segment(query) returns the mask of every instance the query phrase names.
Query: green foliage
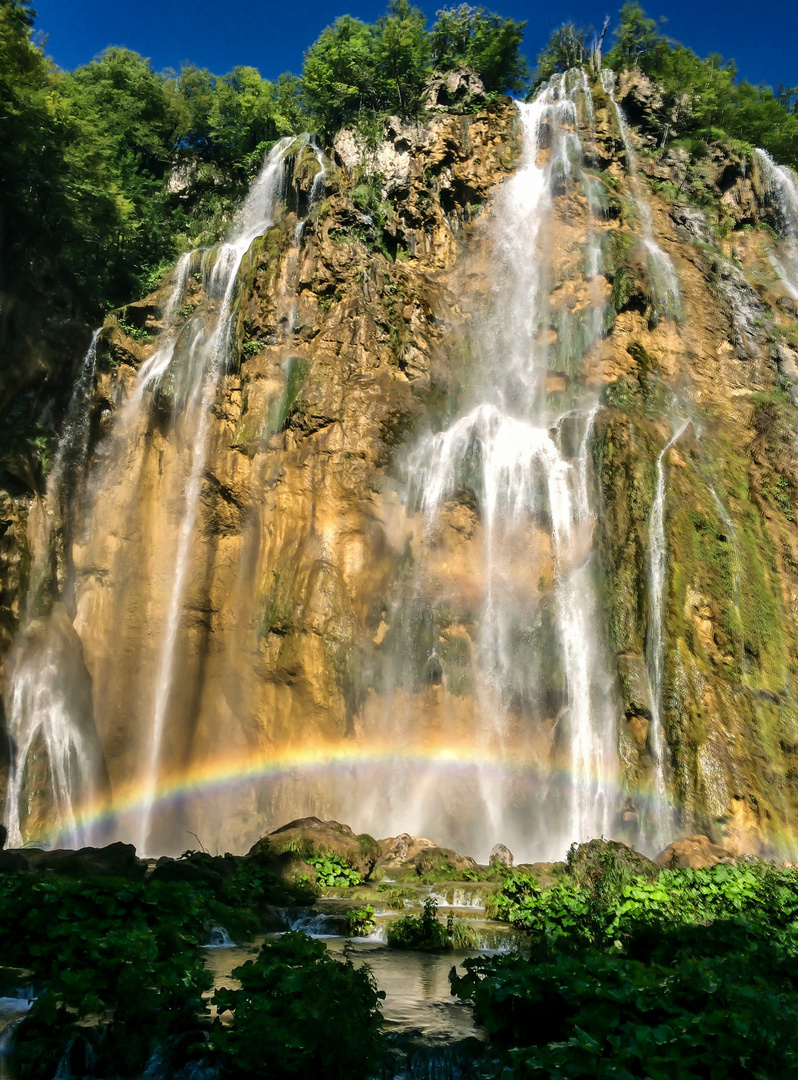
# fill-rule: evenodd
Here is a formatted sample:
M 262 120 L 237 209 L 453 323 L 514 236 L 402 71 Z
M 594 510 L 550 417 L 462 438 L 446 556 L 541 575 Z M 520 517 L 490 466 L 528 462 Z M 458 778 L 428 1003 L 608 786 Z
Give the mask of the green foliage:
M 318 884 L 326 887 L 353 886 L 361 884 L 363 880 L 359 873 L 350 866 L 339 854 L 311 856 L 306 860 L 318 873 Z
M 622 864 L 611 847 L 607 846 L 582 878 L 568 874 L 551 888 L 543 891 L 531 877 L 519 874 L 509 879 L 493 902 L 493 914 L 541 938 L 598 944 L 620 944 L 640 924 L 662 926 L 676 924 L 700 924 L 741 916 L 771 928 L 776 934 L 798 919 L 798 874 L 794 869 L 778 870 L 767 864 L 720 865 L 705 869 L 664 869 L 655 876 L 636 874 Z
M 32 970 L 47 988 L 34 1003 L 15 1036 L 15 1071 L 20 1080 L 52 1077 L 68 1043 L 73 1040 L 87 1021 L 101 1021 L 81 1034 L 91 1042 L 97 1061 L 97 1075 L 139 1075 L 157 1044 L 172 1035 L 195 1028 L 202 994 L 212 983 L 199 953 L 209 914 L 204 897 L 190 887 L 115 881 L 83 881 L 57 877 L 36 879 L 10 874 L 0 876 L 0 951 L 5 963 Z
M 636 67 L 654 79 L 662 92 L 661 103 L 648 111 L 642 121 L 664 143 L 670 138 L 699 137 L 701 141 L 730 138 L 745 147 L 760 146 L 769 151 L 778 161 L 798 166 L 798 117 L 793 106 L 793 96 L 789 88 L 782 88 L 776 93 L 764 85 L 754 86 L 744 81 L 737 83 L 735 65 L 713 53 L 703 60 L 688 48 L 671 41 L 660 32 L 661 23 L 647 17 L 638 3 L 626 3 L 622 9 L 613 47 L 605 56 L 605 64 L 618 70 Z
M 408 0 L 390 0 L 388 11 L 377 23 L 375 59 L 384 97 L 383 107 L 405 116 L 419 111 L 421 92 L 427 71 L 430 48 L 429 37 L 425 30 L 426 20 L 420 9 L 411 6 Z
M 324 30 L 305 55 L 301 84 L 302 99 L 321 132 L 328 134 L 344 125 L 366 117 L 381 117 L 396 113 L 407 117 L 420 112 L 424 83 L 432 70 L 445 71 L 466 67 L 478 73 L 488 93 L 516 92 L 523 90 L 528 72 L 520 50 L 525 24 L 465 4 L 438 12 L 438 19 L 431 31 L 427 31 L 423 13 L 405 0 L 390 0 L 387 13 L 373 25 L 345 15 Z
M 593 850 L 572 852 L 564 879 L 544 893 L 530 877 L 508 879 L 499 902 L 499 913 L 534 934 L 531 959 L 481 958 L 466 961 L 466 976 L 450 975 L 454 994 L 474 1002 L 477 1017 L 504 1052 L 505 1075 L 523 1077 L 598 1076 L 696 1077 L 792 1075 L 798 1059 L 793 1040 L 784 1040 L 782 1032 L 791 1031 L 798 1015 L 798 873 L 760 864 L 721 865 L 701 870 L 674 869 L 635 875 L 612 847 L 593 844 Z
M 370 905 L 366 905 L 347 911 L 348 934 L 353 937 L 365 937 L 370 935 L 376 929 L 376 921 L 373 907 Z
M 623 955 L 589 948 L 576 955 L 553 945 L 526 962 L 513 958 L 467 960 L 465 977 L 450 976 L 457 996 L 474 1001 L 477 1018 L 506 1052 L 507 1075 L 529 1078 L 576 1076 L 718 1077 L 735 1076 L 771 1077 L 792 1075 L 798 1062 L 794 1040 L 784 1037 L 798 1020 L 798 985 L 795 973 L 795 941 L 786 946 L 769 941 L 764 933 L 748 924 L 733 922 L 708 927 L 667 928 L 655 933 L 643 931 L 629 941 Z
M 569 22 L 554 30 L 546 45 L 537 56 L 533 81 L 533 85 L 537 86 L 551 78 L 554 74 L 568 71 L 572 68 L 581 67 L 586 63 L 589 54 L 588 33 L 584 28 L 576 28 L 573 23 Z
M 669 49 L 668 39 L 659 32 L 664 20 L 656 21 L 646 16 L 640 4 L 636 2 L 626 2 L 621 9 L 619 25 L 615 31 L 615 44 L 605 58 L 605 64 L 610 67 L 619 68 L 639 67 L 645 72 L 651 74 L 658 69 Z
M 220 1013 L 231 1009 L 234 1019 L 228 1027 L 216 1020 L 210 1040 L 232 1075 L 275 1080 L 294 1078 L 350 1080 L 373 1075 L 381 1053 L 380 1000 L 385 996 L 377 990 L 371 971 L 366 966 L 355 968 L 348 956 L 341 963 L 329 956 L 323 943 L 293 931 L 278 939 L 265 942 L 258 957 L 235 969 L 232 974 L 241 984 L 241 990 L 219 989 L 212 999 Z
M 337 129 L 365 109 L 375 111 L 379 106 L 374 58 L 374 29 L 360 20 L 344 15 L 325 30 L 305 54 L 302 76 L 302 92 L 303 100 L 322 132 L 328 133 Z
M 520 51 L 526 22 L 518 22 L 467 4 L 462 4 L 455 8 L 445 8 L 437 13 L 437 20 L 430 33 L 430 39 L 433 63 L 436 70 L 445 71 L 466 67 L 474 71 L 480 76 L 487 93 L 502 93 L 521 92 L 524 88 L 528 74 L 526 63 Z
M 420 916 L 407 916 L 390 923 L 388 927 L 387 938 L 390 947 L 423 951 L 448 951 L 453 948 L 451 927 L 444 926 L 437 918 L 437 901 L 428 896 L 424 901 L 423 910 Z

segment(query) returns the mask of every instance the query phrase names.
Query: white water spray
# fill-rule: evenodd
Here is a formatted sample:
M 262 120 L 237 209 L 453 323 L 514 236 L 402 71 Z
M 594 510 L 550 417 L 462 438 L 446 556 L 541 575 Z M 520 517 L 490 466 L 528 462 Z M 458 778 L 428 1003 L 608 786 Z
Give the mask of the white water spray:
M 87 464 L 90 428 L 90 407 L 94 384 L 98 330 L 94 332 L 70 399 L 48 479 L 45 498 L 37 503 L 31 515 L 39 530 L 25 603 L 22 632 L 10 656 L 6 725 L 12 748 L 4 819 L 11 847 L 23 845 L 23 819 L 36 812 L 35 799 L 23 808 L 32 773 L 38 772 L 37 781 L 47 793 L 50 815 L 59 819 L 72 846 L 90 842 L 90 835 L 77 821 L 73 804 L 91 799 L 95 791 L 99 753 L 91 726 L 91 706 L 81 674 L 82 659 L 74 653 L 80 649 L 66 613 L 60 605 L 50 618 L 37 618 L 37 608 L 50 585 L 52 540 L 55 529 L 72 515 L 79 502 Z M 71 658 L 72 679 L 65 679 L 63 669 L 66 654 Z
M 591 439 L 597 406 L 561 414 L 551 410 L 546 391 L 547 371 L 563 362 L 560 351 L 574 347 L 569 324 L 562 320 L 558 343 L 552 347 L 547 326 L 566 315 L 550 310 L 551 243 L 555 190 L 574 191 L 582 179 L 582 151 L 577 118 L 578 95 L 586 95 L 586 115 L 593 115 L 587 85 L 578 72 L 555 77 L 533 103 L 517 105 L 523 134 L 521 167 L 496 194 L 492 227 L 499 259 L 493 277 L 494 307 L 475 343 L 483 359 L 475 403 L 448 428 L 419 442 L 408 463 L 411 502 L 420 508 L 429 537 L 444 507 L 464 486 L 471 489 L 481 512 L 484 590 L 475 662 L 480 725 L 477 750 L 487 765 L 475 768 L 482 816 L 503 840 L 536 857 L 555 857 L 568 843 L 613 832 L 616 795 L 615 723 L 601 648 L 593 574 L 591 537 L 594 520 L 589 497 Z M 518 744 L 518 716 L 513 701 L 521 695 L 539 697 L 553 673 L 542 659 L 522 671 L 517 649 L 538 618 L 551 618 L 555 666 L 561 668 L 565 702 L 557 720 L 554 753 L 560 762 L 540 761 L 542 781 L 528 780 L 538 836 L 532 841 L 529 815 L 514 806 L 507 777 L 490 765 L 491 758 L 511 756 Z M 533 561 L 538 556 L 528 540 L 547 522 L 553 581 L 548 597 L 526 593 L 518 581 L 518 558 Z M 423 812 L 427 791 L 440 798 L 443 779 L 422 776 L 411 798 L 421 828 L 431 828 L 433 811 Z M 584 353 L 602 332 L 591 310 L 580 346 Z M 566 421 L 577 434 L 576 446 L 561 448 L 560 426 Z M 545 130 L 550 150 L 546 164 L 538 163 Z M 589 272 L 598 272 L 597 246 Z

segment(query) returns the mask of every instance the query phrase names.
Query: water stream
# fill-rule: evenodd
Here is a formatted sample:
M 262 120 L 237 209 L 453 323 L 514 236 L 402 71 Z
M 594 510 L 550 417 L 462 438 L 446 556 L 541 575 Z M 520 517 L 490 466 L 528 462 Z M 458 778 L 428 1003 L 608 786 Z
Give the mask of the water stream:
M 663 701 L 665 666 L 665 646 L 667 583 L 667 549 L 664 523 L 665 515 L 666 484 L 664 462 L 671 447 L 680 439 L 690 422 L 688 417 L 674 432 L 658 455 L 656 468 L 657 478 L 654 501 L 651 510 L 649 529 L 649 615 L 646 639 L 646 657 L 651 695 L 651 721 L 648 741 L 654 768 L 654 782 L 651 812 L 650 839 L 657 848 L 665 847 L 673 835 L 674 816 L 667 785 L 666 742 L 663 726 Z
M 63 545 L 82 493 L 88 461 L 91 401 L 94 387 L 98 330 L 94 332 L 66 410 L 61 436 L 47 480 L 45 496 L 34 504 L 28 526 L 36 535 L 22 622 L 24 628 L 9 657 L 6 725 L 12 750 L 4 816 L 10 847 L 21 846 L 30 808 L 28 804 L 29 789 L 39 787 L 46 792 L 46 813 L 61 820 L 68 841 L 75 848 L 91 841 L 91 833 L 77 823 L 72 803 L 94 797 L 100 751 L 84 717 L 91 704 L 79 664 L 72 666 L 72 678 L 63 674 L 64 661 L 81 652 L 63 606 L 49 622 L 40 617 L 44 594 L 65 571 L 53 565 L 54 536 L 61 529 Z M 71 582 L 62 583 L 66 593 Z
M 769 251 L 769 257 L 774 268 L 791 296 L 798 302 L 798 178 L 792 170 L 785 166 L 777 165 L 765 150 L 757 149 L 755 152 L 765 185 L 769 193 L 776 216 L 778 229 L 784 240 L 777 251 Z
M 626 162 L 639 223 L 642 233 L 641 239 L 646 251 L 646 259 L 654 323 L 661 318 L 680 318 L 682 313 L 681 294 L 678 278 L 672 260 L 655 241 L 651 211 L 640 181 L 637 157 L 630 141 L 628 123 L 621 107 L 615 99 L 615 72 L 609 68 L 601 71 L 602 86 L 609 97 L 614 108 L 626 156 Z
M 46 752 L 55 817 L 61 822 L 63 839 L 76 847 L 90 839 L 75 819 L 75 807 L 94 802 L 99 753 L 92 718 L 91 686 L 83 663 L 78 634 L 95 616 L 97 599 L 104 605 L 114 594 L 122 616 L 119 642 L 108 642 L 109 648 L 127 649 L 125 623 L 143 616 L 146 641 L 157 636 L 150 678 L 138 681 L 130 707 L 141 758 L 134 839 L 140 852 L 148 851 L 156 790 L 161 770 L 168 716 L 175 693 L 178 649 L 185 627 L 188 587 L 219 383 L 230 356 L 239 270 L 252 242 L 273 224 L 286 196 L 286 156 L 311 141 L 305 137 L 281 139 L 271 151 L 234 221 L 228 240 L 216 248 L 189 253 L 178 261 L 160 315 L 162 330 L 154 351 L 141 365 L 134 383 L 119 402 L 111 434 L 97 447 L 97 460 L 85 485 L 89 439 L 89 407 L 93 390 L 97 335 L 93 339 L 70 403 L 41 511 L 43 536 L 33 545 L 42 566 L 34 564 L 25 625 L 10 665 L 8 727 L 14 746 L 6 814 L 11 845 L 24 842 L 19 810 L 32 783 L 27 758 Z M 55 614 L 35 621 L 37 598 L 47 590 L 53 520 L 69 520 L 81 589 L 73 626 L 56 604 Z M 149 483 L 147 460 L 158 452 L 163 519 L 149 523 L 140 520 L 141 485 Z M 167 406 L 172 459 L 165 463 L 153 440 L 153 431 L 162 421 Z M 202 283 L 202 298 L 197 306 L 181 309 L 191 275 Z M 128 589 L 144 592 L 146 607 L 140 611 L 126 595 Z M 87 567 L 83 558 L 91 543 L 100 551 L 99 561 Z M 101 589 L 93 593 L 84 586 L 94 578 Z M 146 683 L 152 687 L 148 709 Z
M 154 798 L 159 775 L 165 721 L 174 681 L 175 650 L 185 599 L 186 586 L 208 448 L 213 406 L 220 377 L 230 352 L 234 293 L 241 261 L 255 238 L 263 233 L 274 223 L 276 205 L 284 195 L 285 173 L 284 160 L 295 139 L 287 137 L 278 142 L 268 156 L 261 172 L 237 216 L 230 238 L 217 250 L 207 289 L 208 300 L 217 304 L 216 318 L 207 323 L 198 315 L 189 329 L 189 350 L 192 384 L 188 404 L 197 417 L 183 512 L 178 539 L 173 580 L 161 645 L 157 672 L 149 749 L 143 773 L 142 809 L 137 848 L 143 852 L 148 851 Z

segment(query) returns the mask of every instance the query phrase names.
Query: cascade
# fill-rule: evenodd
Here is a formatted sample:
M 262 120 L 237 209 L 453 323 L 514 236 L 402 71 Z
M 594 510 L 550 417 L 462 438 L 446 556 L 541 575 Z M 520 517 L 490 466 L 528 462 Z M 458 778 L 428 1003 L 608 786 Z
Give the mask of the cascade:
M 98 331 L 94 332 L 66 411 L 62 434 L 47 480 L 45 497 L 32 509 L 32 525 L 37 535 L 22 621 L 25 628 L 9 658 L 9 689 L 6 721 L 12 752 L 4 821 L 11 846 L 22 846 L 25 823 L 32 810 L 26 798 L 26 788 L 39 788 L 50 793 L 51 804 L 44 811 L 61 821 L 70 843 L 76 847 L 92 838 L 74 818 L 72 800 L 90 800 L 94 794 L 99 751 L 82 714 L 90 707 L 77 638 L 61 605 L 49 622 L 40 618 L 39 605 L 52 577 L 52 543 L 56 528 L 66 529 L 81 494 L 88 456 L 91 399 L 94 385 Z M 72 659 L 73 678 L 65 683 L 61 671 L 65 659 Z
M 601 71 L 602 86 L 609 97 L 615 112 L 621 137 L 624 147 L 631 188 L 642 233 L 641 239 L 646 251 L 646 260 L 655 321 L 662 317 L 679 319 L 681 315 L 681 296 L 678 278 L 671 259 L 655 241 L 651 212 L 640 182 L 637 157 L 630 141 L 628 125 L 624 112 L 615 97 L 615 72 L 609 68 Z
M 769 257 L 774 268 L 792 297 L 798 301 L 798 179 L 791 169 L 776 164 L 768 153 L 758 148 L 755 152 L 765 185 L 769 193 L 776 216 L 779 230 L 784 240 L 777 254 L 770 250 Z
M 112 432 L 99 446 L 84 492 L 75 491 L 76 463 L 85 471 L 88 445 L 88 405 L 92 394 L 97 334 L 74 393 L 48 485 L 47 506 L 56 503 L 55 490 L 69 486 L 78 585 L 74 629 L 60 604 L 42 626 L 21 633 L 10 681 L 11 720 L 9 727 L 16 749 L 9 785 L 9 833 L 13 842 L 22 842 L 16 809 L 26 788 L 26 759 L 39 732 L 47 746 L 57 816 L 70 843 L 87 840 L 75 820 L 75 807 L 91 804 L 95 791 L 88 779 L 102 773 L 91 723 L 92 689 L 80 656 L 78 636 L 97 614 L 97 604 L 110 604 L 119 624 L 120 650 L 129 649 L 139 611 L 129 598 L 140 575 L 145 587 L 143 620 L 151 647 L 135 670 L 136 701 L 130 703 L 137 731 L 139 774 L 136 778 L 135 819 L 118 824 L 119 833 L 146 852 L 153 823 L 153 805 L 167 737 L 167 714 L 177 689 L 177 660 L 185 630 L 187 594 L 217 391 L 231 350 L 238 272 L 253 241 L 272 225 L 285 190 L 285 157 L 298 140 L 288 137 L 275 144 L 234 221 L 228 240 L 215 249 L 183 255 L 174 269 L 172 287 L 160 311 L 162 330 L 154 353 L 140 365 L 134 385 L 121 388 Z M 158 453 L 158 480 L 163 516 L 153 524 L 139 519 L 141 488 L 151 483 L 152 454 Z M 190 275 L 201 281 L 203 298 L 188 316 L 177 309 L 185 298 Z M 165 424 L 172 449 L 165 462 L 163 448 L 156 446 L 158 428 Z M 85 566 L 85 552 L 94 547 L 94 566 Z M 95 709 L 103 689 L 94 682 Z M 47 554 L 49 543 L 39 542 L 35 550 Z
M 171 590 L 159 653 L 149 745 L 144 766 L 140 821 L 137 848 L 146 852 L 150 839 L 154 799 L 160 771 L 166 717 L 175 678 L 175 652 L 185 600 L 187 578 L 191 562 L 191 547 L 196 527 L 210 432 L 212 412 L 219 381 L 230 351 L 234 293 L 241 262 L 253 241 L 274 223 L 277 203 L 284 193 L 284 158 L 295 140 L 285 136 L 272 150 L 236 218 L 230 237 L 216 252 L 206 289 L 209 299 L 216 302 L 216 310 L 209 322 L 196 316 L 189 328 L 189 353 L 192 382 L 188 404 L 196 419 L 185 500 L 179 531 Z M 181 266 L 177 276 L 178 283 L 185 273 Z M 170 308 L 177 306 L 170 296 Z
M 664 464 L 665 458 L 672 446 L 680 439 L 690 422 L 688 417 L 672 435 L 658 455 L 656 468 L 657 476 L 654 501 L 651 509 L 649 533 L 649 616 L 646 640 L 646 657 L 651 695 L 651 723 L 649 741 L 654 767 L 654 786 L 651 810 L 651 840 L 659 847 L 665 846 L 672 834 L 673 814 L 667 790 L 665 752 L 666 744 L 662 725 L 665 658 L 664 643 L 665 633 L 667 569 L 667 549 L 664 525 L 664 514 L 666 490 Z
M 183 848 L 191 817 L 184 802 L 161 814 L 158 799 L 214 747 L 228 749 L 225 719 L 252 710 L 231 737 L 230 762 L 285 758 L 289 766 L 231 805 L 251 832 L 310 812 L 347 821 L 374 834 L 423 834 L 482 858 L 500 840 L 521 860 L 560 858 L 570 843 L 617 832 L 620 797 L 617 708 L 599 604 L 593 452 L 600 380 L 583 376 L 600 368 L 607 288 L 602 269 L 604 210 L 589 162 L 595 111 L 584 71 L 553 77 L 533 102 L 516 104 L 521 164 L 497 189 L 477 228 L 480 252 L 489 251 L 486 291 L 473 293 L 473 315 L 459 329 L 472 365 L 435 427 L 408 442 L 386 484 L 410 533 L 408 568 L 388 584 L 365 705 L 339 739 L 315 721 L 308 696 L 270 729 L 237 684 L 260 678 L 262 654 L 283 647 L 281 580 L 273 554 L 284 543 L 280 507 L 312 506 L 313 528 L 295 543 L 318 546 L 314 573 L 329 575 L 322 604 L 335 604 L 333 526 L 317 502 L 272 503 L 261 514 L 251 505 L 276 486 L 295 432 L 282 429 L 313 322 L 300 288 L 317 270 L 304 255 L 312 241 L 301 215 L 281 249 L 278 271 L 258 295 L 270 315 L 254 346 L 269 351 L 269 364 L 247 370 L 248 420 L 259 410 L 258 447 L 243 496 L 237 482 L 244 427 L 230 402 L 245 389 L 227 376 L 248 315 L 238 308 L 239 281 L 264 269 L 247 253 L 280 217 L 292 139 L 281 140 L 270 154 L 224 245 L 183 255 L 160 302 L 158 338 L 142 360 L 102 387 L 114 399 L 88 469 L 88 402 L 95 377 L 92 359 L 81 442 L 83 463 L 70 517 L 73 562 L 68 604 L 51 615 L 11 692 L 20 716 L 31 717 L 34 688 L 50 685 L 73 703 L 62 709 L 68 760 L 57 817 L 81 839 L 79 807 L 106 785 L 114 787 L 115 819 L 108 835 L 134 841 L 141 853 Z M 661 716 L 665 568 L 664 453 L 659 458 L 649 557 L 652 612 L 647 654 L 655 711 L 650 741 L 655 764 L 657 840 L 668 818 Z M 669 258 L 657 246 L 628 145 L 627 159 L 648 257 L 655 310 L 676 316 L 679 289 Z M 215 486 L 222 490 L 223 512 L 250 514 L 228 548 L 225 522 L 212 521 Z M 311 205 L 325 185 L 322 152 L 305 138 L 303 146 L 318 168 L 307 190 Z M 219 634 L 219 578 L 236 584 L 225 634 Z M 128 781 L 104 777 L 99 744 L 130 768 Z M 197 717 L 219 726 L 217 740 L 196 738 Z M 14 763 L 15 802 L 24 801 L 25 770 Z M 255 704 L 266 713 L 277 697 L 268 684 Z M 468 536 L 468 544 L 447 551 L 445 535 Z M 288 657 L 286 681 L 308 660 Z M 46 644 L 55 627 L 70 646 Z M 304 767 L 318 754 L 328 772 Z M 75 777 L 75 761 L 92 783 Z
M 418 611 L 432 602 L 434 623 L 446 608 L 465 604 L 455 585 L 434 581 L 436 534 L 465 491 L 478 508 L 481 534 L 481 598 L 478 612 L 452 619 L 446 657 L 440 657 L 433 634 L 420 678 L 440 700 L 444 739 L 463 740 L 472 750 L 471 768 L 463 779 L 434 764 L 409 770 L 398 759 L 389 784 L 394 794 L 388 827 L 447 837 L 484 853 L 499 839 L 525 858 L 553 858 L 571 842 L 613 832 L 617 801 L 615 721 L 598 620 L 591 538 L 595 518 L 590 499 L 591 438 L 597 406 L 594 398 L 557 406 L 547 392 L 547 374 L 580 362 L 601 334 L 592 280 L 596 263 L 570 271 L 585 294 L 578 313 L 551 304 L 551 280 L 556 269 L 557 193 L 569 200 L 587 187 L 577 114 L 580 97 L 589 118 L 592 105 L 583 72 L 555 77 L 531 104 L 517 104 L 523 155 L 519 170 L 496 192 L 490 227 L 495 248 L 489 309 L 474 335 L 473 350 L 479 361 L 472 391 L 452 425 L 418 440 L 407 459 L 407 505 L 418 510 L 428 560 L 388 619 L 399 622 L 415 606 L 417 615 L 388 677 L 395 686 L 387 739 L 398 748 L 417 737 L 401 716 L 419 639 Z M 475 714 L 464 718 L 451 660 L 454 633 L 468 645 Z

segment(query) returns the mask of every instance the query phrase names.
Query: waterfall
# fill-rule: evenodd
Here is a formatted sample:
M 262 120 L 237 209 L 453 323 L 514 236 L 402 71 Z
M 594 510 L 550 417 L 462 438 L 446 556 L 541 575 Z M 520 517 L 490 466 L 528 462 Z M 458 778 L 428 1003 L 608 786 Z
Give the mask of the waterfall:
M 268 155 L 223 245 L 186 254 L 177 261 L 160 312 L 160 333 L 153 350 L 132 378 L 116 380 L 117 408 L 109 431 L 95 448 L 91 471 L 87 470 L 90 405 L 93 389 L 97 334 L 93 341 L 74 391 L 39 516 L 42 523 L 33 547 L 35 556 L 27 619 L 9 662 L 8 725 L 13 747 L 6 816 L 11 843 L 19 843 L 58 823 L 61 838 L 75 846 L 88 841 L 80 810 L 94 801 L 107 781 L 94 723 L 95 715 L 102 739 L 128 739 L 126 752 L 139 761 L 122 796 L 136 806 L 133 819 L 119 818 L 116 832 L 146 852 L 154 822 L 154 806 L 173 708 L 185 699 L 178 662 L 191 652 L 189 618 L 192 571 L 220 384 L 231 354 L 239 269 L 254 240 L 273 225 L 286 192 L 287 156 L 308 146 L 311 136 L 281 139 Z M 64 523 L 69 519 L 69 586 L 75 585 L 74 619 L 59 602 L 46 618 L 36 618 L 39 593 L 46 598 L 52 533 L 62 503 Z M 128 655 L 127 696 L 113 684 L 119 655 Z M 150 521 L 140 513 L 142 491 L 149 486 L 155 513 Z M 85 632 L 98 619 L 117 633 L 100 637 Z M 310 200 L 311 206 L 323 183 L 322 161 Z M 40 790 L 50 791 L 48 807 L 41 800 Z M 43 778 L 41 760 L 46 760 L 49 776 Z M 86 641 L 94 651 L 83 659 Z
M 668 451 L 680 439 L 690 422 L 688 417 L 672 435 L 658 455 L 656 468 L 657 480 L 649 527 L 649 616 L 646 640 L 646 658 L 651 694 L 651 724 L 648 740 L 654 767 L 654 789 L 652 803 L 652 840 L 659 848 L 668 843 L 672 836 L 672 810 L 667 790 L 665 752 L 666 744 L 662 725 L 665 664 L 665 599 L 667 580 L 667 551 L 664 524 L 664 513 L 666 489 L 664 463 Z
M 522 164 L 496 193 L 489 227 L 495 249 L 490 309 L 473 338 L 479 364 L 469 402 L 449 427 L 419 440 L 407 458 L 408 504 L 422 514 L 424 542 L 432 553 L 443 517 L 465 489 L 477 504 L 481 531 L 482 595 L 472 661 L 477 715 L 469 738 L 474 745 L 473 784 L 467 806 L 455 782 L 434 767 L 412 774 L 396 768 L 404 828 L 441 831 L 441 819 L 454 805 L 473 848 L 503 840 L 526 858 L 558 858 L 570 842 L 613 833 L 617 806 L 615 724 L 597 607 L 591 537 L 595 519 L 590 500 L 592 430 L 597 410 L 595 399 L 569 407 L 546 393 L 549 372 L 571 370 L 600 338 L 592 278 L 598 271 L 598 247 L 591 245 L 591 263 L 577 278 L 585 299 L 579 315 L 551 300 L 558 195 L 570 203 L 588 186 L 576 111 L 581 95 L 588 118 L 593 104 L 582 72 L 556 76 L 530 104 L 517 104 L 522 140 Z M 447 668 L 434 643 L 426 668 L 441 673 L 446 699 Z M 413 735 L 402 726 L 393 735 L 398 747 Z M 518 780 L 515 758 L 527 762 L 526 778 Z M 429 570 L 418 572 L 415 605 Z M 455 718 L 459 705 L 449 694 L 448 707 Z
M 770 196 L 777 222 L 777 226 L 783 238 L 779 253 L 769 252 L 771 263 L 791 296 L 798 302 L 798 178 L 792 170 L 785 166 L 777 165 L 765 150 L 757 149 L 755 153 L 765 185 Z
M 654 317 L 656 322 L 662 317 L 680 319 L 682 311 L 680 286 L 674 266 L 670 258 L 655 241 L 650 208 L 644 194 L 640 181 L 636 155 L 630 141 L 627 121 L 622 109 L 615 98 L 615 72 L 609 68 L 601 71 L 602 86 L 609 97 L 615 111 L 619 129 L 625 152 L 628 173 L 642 234 L 641 239 L 646 251 L 646 260 Z
M 6 728 L 12 745 L 4 821 L 12 848 L 23 845 L 23 817 L 36 816 L 35 806 L 22 808 L 33 773 L 41 790 L 34 798 L 47 803 L 46 814 L 61 821 L 72 846 L 89 842 L 90 835 L 76 820 L 72 802 L 89 801 L 95 792 L 99 751 L 90 725 L 91 707 L 78 639 L 64 610 L 59 604 L 49 620 L 38 617 L 52 578 L 52 540 L 57 526 L 67 524 L 79 500 L 88 461 L 91 399 L 94 387 L 98 330 L 94 332 L 67 407 L 60 437 L 47 480 L 45 497 L 31 511 L 31 527 L 37 534 L 22 620 L 22 631 L 9 658 Z M 64 680 L 62 669 L 67 659 L 72 678 Z
M 153 808 L 159 775 L 165 722 L 174 682 L 175 651 L 181 620 L 207 455 L 213 405 L 219 381 L 229 354 L 234 294 L 240 265 L 253 240 L 273 225 L 276 204 L 284 193 L 284 160 L 295 139 L 287 137 L 279 141 L 269 154 L 260 173 L 238 213 L 229 239 L 218 248 L 207 285 L 207 298 L 216 304 L 215 318 L 208 322 L 200 315 L 195 316 L 188 335 L 191 371 L 189 405 L 196 418 L 189 472 L 178 538 L 174 570 L 165 623 L 161 636 L 148 750 L 144 764 L 140 822 L 137 849 L 146 852 L 151 829 Z M 175 296 L 185 272 L 181 266 L 176 278 Z M 142 371 L 140 380 L 151 381 L 155 374 Z M 168 342 L 163 351 L 174 355 L 175 346 Z

